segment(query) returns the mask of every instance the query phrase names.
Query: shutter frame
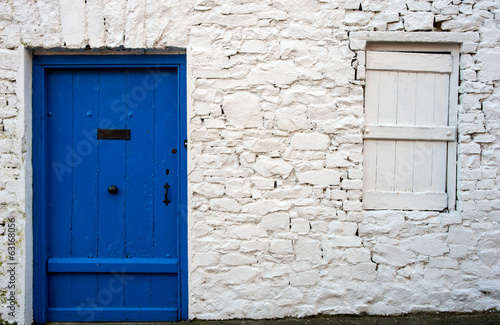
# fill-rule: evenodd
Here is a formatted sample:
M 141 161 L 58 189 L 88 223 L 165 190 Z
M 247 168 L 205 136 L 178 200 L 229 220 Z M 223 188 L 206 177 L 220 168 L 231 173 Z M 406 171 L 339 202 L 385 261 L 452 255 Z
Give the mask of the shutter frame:
M 366 70 L 365 117 L 367 121 L 364 133 L 365 147 L 363 186 L 363 208 L 371 210 L 398 209 L 406 210 L 441 211 L 447 207 L 451 210 L 455 208 L 456 160 L 456 142 L 457 138 L 456 117 L 456 101 L 458 101 L 458 52 L 453 46 L 447 50 L 440 47 L 439 53 L 418 53 L 398 51 L 393 43 L 385 47 L 392 52 L 384 51 L 383 47 L 374 51 L 366 50 Z M 444 120 L 435 120 L 435 126 L 424 117 L 430 110 L 416 111 L 424 125 L 419 125 L 417 118 L 416 125 L 411 125 L 412 121 L 403 116 L 400 125 L 396 121 L 389 125 L 378 123 L 381 106 L 383 102 L 387 110 L 387 101 L 383 99 L 385 93 L 376 93 L 376 87 L 385 87 L 389 89 L 393 87 L 383 80 L 379 72 L 390 73 L 410 73 L 434 74 L 448 80 L 445 90 L 435 90 L 436 99 L 441 98 L 446 101 L 446 124 L 441 124 Z M 378 162 L 372 157 L 385 158 L 378 147 L 384 143 L 393 143 L 394 150 L 399 150 L 401 141 L 405 142 L 413 141 L 415 146 L 433 146 L 434 150 L 440 150 L 445 156 L 444 160 L 438 160 L 438 165 L 444 165 L 437 171 L 440 176 L 444 176 L 443 182 L 439 181 L 437 188 L 432 182 L 432 188 L 428 188 L 428 182 L 419 178 L 416 171 L 417 165 L 420 176 L 425 169 L 430 169 L 429 164 L 424 165 L 414 162 L 415 168 L 413 172 L 418 180 L 413 182 L 412 189 L 405 186 L 394 187 L 394 191 L 378 190 L 376 181 L 378 173 L 377 164 L 382 162 Z M 436 173 L 433 163 L 432 171 L 427 172 L 431 181 L 435 179 Z M 398 113 L 404 103 L 411 103 L 406 100 L 397 103 Z M 442 109 L 436 110 L 437 106 L 433 106 L 432 110 L 441 116 Z M 392 155 L 396 162 L 404 156 L 396 156 Z M 398 171 L 395 171 L 394 182 L 398 180 Z M 372 102 L 368 102 L 368 96 L 377 99 Z M 420 92 L 416 98 L 421 99 L 424 92 Z M 403 51 L 409 51 L 408 46 L 402 46 Z M 414 152 L 409 158 L 418 159 Z M 369 82 L 375 80 L 375 86 Z M 450 50 L 450 54 L 442 53 Z M 372 172 L 367 174 L 367 168 Z M 414 50 L 419 51 L 417 45 Z M 390 118 L 385 122 L 392 122 Z M 444 96 L 437 97 L 438 93 Z M 446 149 L 442 152 L 443 145 Z

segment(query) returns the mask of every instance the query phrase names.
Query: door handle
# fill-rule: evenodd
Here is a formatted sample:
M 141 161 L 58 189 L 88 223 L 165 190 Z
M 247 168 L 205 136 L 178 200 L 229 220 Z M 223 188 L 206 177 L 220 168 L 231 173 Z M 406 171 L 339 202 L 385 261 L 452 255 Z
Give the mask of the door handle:
M 164 202 L 166 206 L 171 202 L 168 198 L 168 190 L 170 187 L 170 186 L 167 182 L 164 186 L 165 190 L 165 199 L 162 201 Z
M 111 194 L 116 194 L 118 191 L 118 187 L 116 185 L 112 185 L 108 187 L 108 192 Z

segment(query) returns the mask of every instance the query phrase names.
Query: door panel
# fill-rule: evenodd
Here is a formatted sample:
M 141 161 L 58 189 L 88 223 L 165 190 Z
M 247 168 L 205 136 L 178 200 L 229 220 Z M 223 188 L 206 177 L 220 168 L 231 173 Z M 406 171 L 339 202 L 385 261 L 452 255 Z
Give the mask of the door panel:
M 180 180 L 181 165 L 179 139 L 180 86 L 178 69 L 165 67 L 152 69 L 143 67 L 115 68 L 54 68 L 46 70 L 46 107 L 47 217 L 47 321 L 157 321 L 176 320 L 180 318 L 180 227 L 179 210 L 181 185 Z M 130 129 L 130 140 L 97 139 L 97 128 L 104 129 Z M 119 187 L 117 194 L 110 194 L 107 188 L 112 185 Z M 169 204 L 164 203 L 167 182 Z

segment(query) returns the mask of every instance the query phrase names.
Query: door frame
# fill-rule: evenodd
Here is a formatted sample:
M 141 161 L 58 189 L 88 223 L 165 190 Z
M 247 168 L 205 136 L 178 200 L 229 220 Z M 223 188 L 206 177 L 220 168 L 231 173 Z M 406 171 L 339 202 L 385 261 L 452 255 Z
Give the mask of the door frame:
M 48 149 L 47 130 L 47 71 L 51 69 L 92 68 L 125 68 L 129 67 L 158 68 L 173 68 L 177 69 L 178 85 L 178 137 L 179 141 L 177 145 L 179 157 L 179 201 L 177 214 L 178 220 L 178 250 L 179 262 L 178 279 L 179 283 L 178 320 L 188 320 L 188 244 L 187 173 L 187 149 L 184 142 L 187 138 L 187 124 L 186 55 L 174 55 L 56 55 L 34 56 L 33 61 L 32 105 L 33 109 L 32 120 L 33 186 L 33 319 L 38 324 L 44 324 L 47 320 L 48 296 L 47 258 L 48 240 L 47 236 L 48 222 L 47 199 L 47 177 L 48 165 L 46 153 Z

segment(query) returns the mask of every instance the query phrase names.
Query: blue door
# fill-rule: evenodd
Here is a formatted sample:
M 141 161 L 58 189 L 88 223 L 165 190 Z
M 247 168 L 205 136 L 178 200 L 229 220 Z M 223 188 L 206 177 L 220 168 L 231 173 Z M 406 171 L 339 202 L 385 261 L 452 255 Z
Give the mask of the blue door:
M 184 56 L 106 56 L 102 57 L 48 56 L 34 58 L 34 110 L 33 114 L 34 182 L 34 283 L 35 321 L 42 323 L 49 321 L 172 321 L 187 318 L 186 261 L 186 200 L 185 93 Z

